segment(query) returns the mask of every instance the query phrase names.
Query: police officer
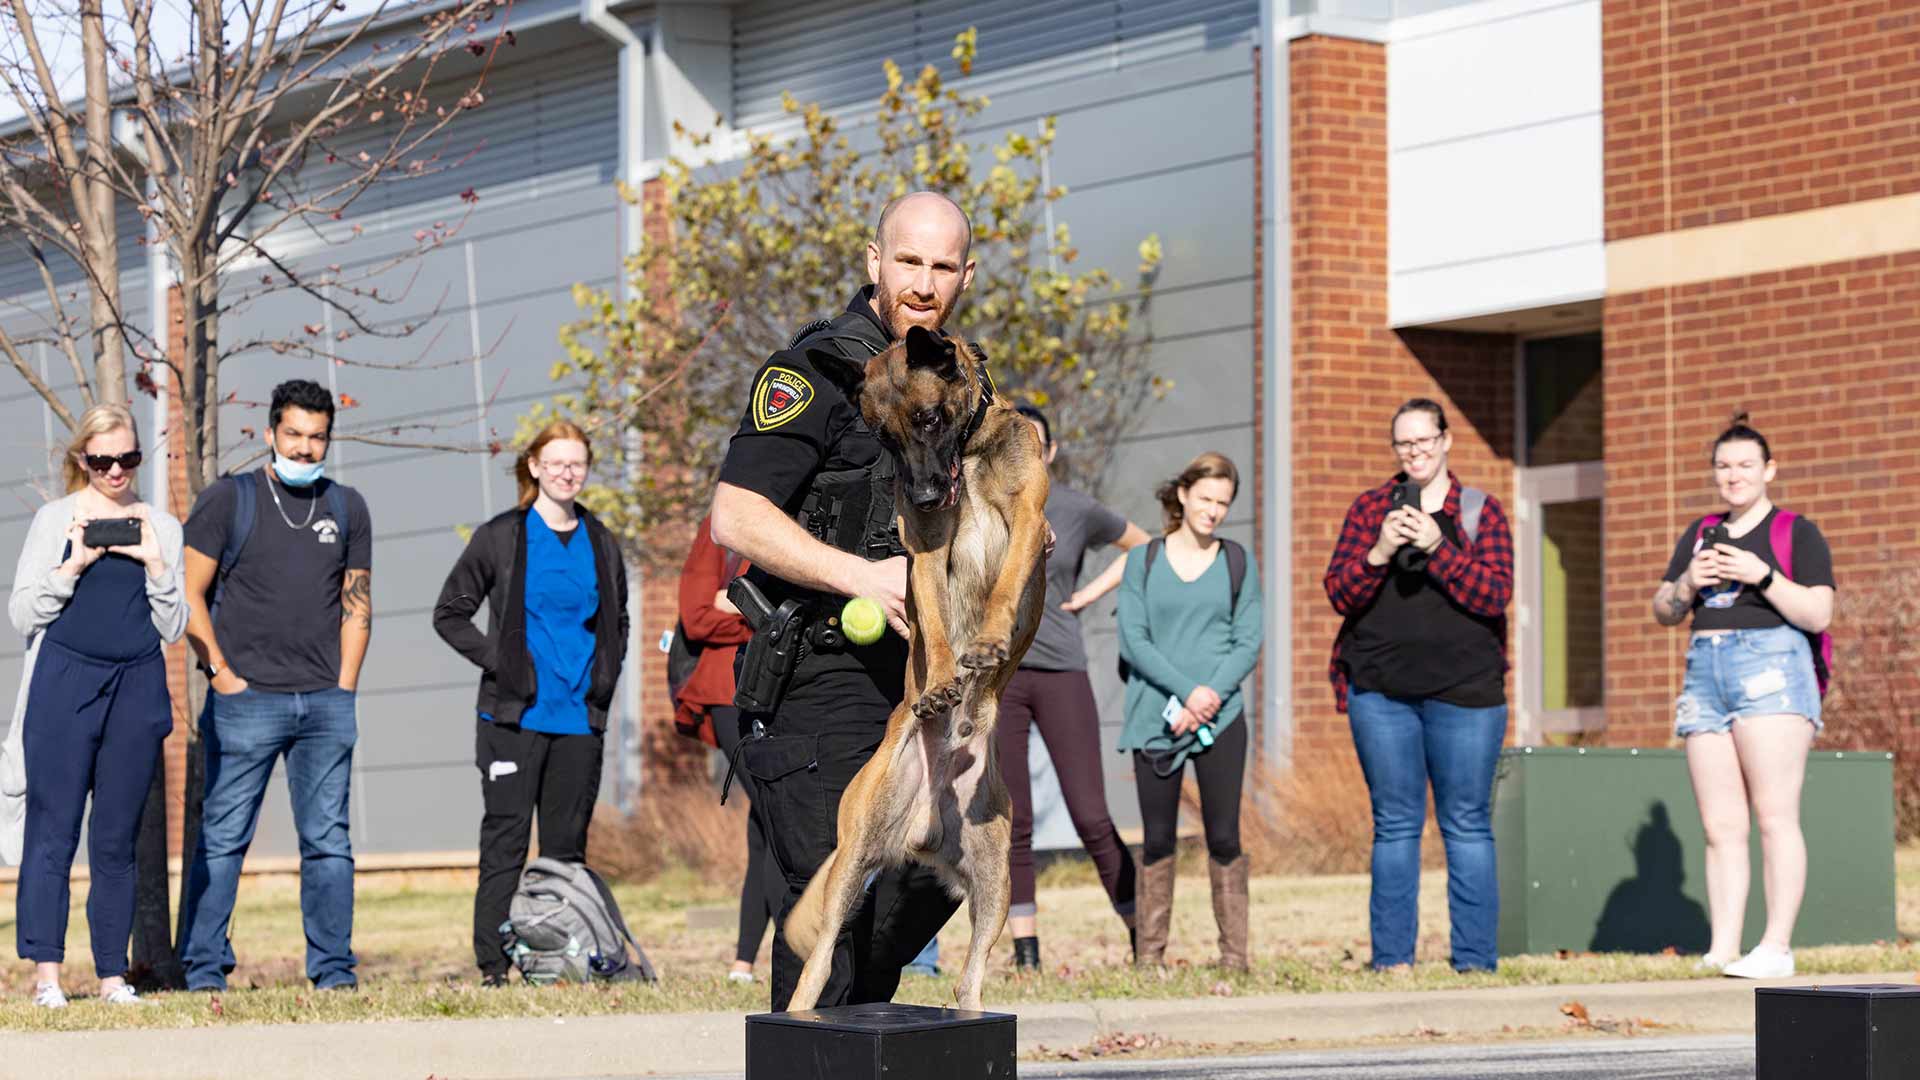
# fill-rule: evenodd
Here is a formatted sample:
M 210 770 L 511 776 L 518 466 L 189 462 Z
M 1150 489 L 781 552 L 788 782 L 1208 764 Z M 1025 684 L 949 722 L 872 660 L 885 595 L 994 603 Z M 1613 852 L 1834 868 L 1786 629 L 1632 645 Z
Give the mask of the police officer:
M 888 204 L 865 251 L 870 283 L 855 293 L 843 314 L 805 329 L 788 348 L 774 354 L 756 375 L 746 414 L 728 450 L 712 506 L 713 539 L 752 562 L 749 577 L 775 606 L 798 597 L 821 617 L 837 613 L 849 596 L 866 596 L 880 603 L 894 632 L 869 646 L 812 647 L 800 658 L 773 715 L 742 716 L 744 742 L 737 762 L 788 890 L 780 905 L 780 924 L 836 843 L 839 802 L 845 789 L 882 741 L 889 714 L 904 696 L 907 562 L 892 525 L 892 461 L 852 406 L 813 366 L 817 362 L 864 364 L 915 325 L 937 332 L 974 276 L 970 223 L 958 206 L 942 195 L 923 190 Z M 911 864 L 879 874 L 837 943 L 820 1007 L 890 1000 L 907 965 L 959 906 L 926 868 Z M 776 932 L 771 985 L 773 1010 L 785 1010 L 804 965 Z

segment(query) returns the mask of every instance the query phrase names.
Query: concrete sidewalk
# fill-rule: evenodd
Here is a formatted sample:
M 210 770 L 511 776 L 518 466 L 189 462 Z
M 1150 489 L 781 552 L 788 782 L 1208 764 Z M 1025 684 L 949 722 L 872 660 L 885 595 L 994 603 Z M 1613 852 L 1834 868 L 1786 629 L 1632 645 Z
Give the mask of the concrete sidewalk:
M 128 1080 L 364 1080 L 503 1080 L 740 1072 L 745 1052 L 742 1013 L 706 1013 L 525 1020 L 480 1020 L 298 1025 L 0 1035 L 0 1073 L 31 1061 L 31 1074 L 46 1080 L 111 1076 Z M 1566 1019 L 1560 1006 L 1577 1000 L 1594 1020 L 1645 1020 L 1699 1032 L 1751 1032 L 1754 982 L 1726 979 L 1650 983 L 1511 987 L 1473 990 L 1305 994 L 1242 998 L 1081 1002 L 1028 1005 L 1018 1009 L 1020 1052 L 1082 1045 L 1107 1032 L 1155 1034 L 1184 1042 L 1226 1045 L 1284 1040 L 1339 1041 L 1433 1033 L 1492 1036 L 1511 1028 L 1559 1029 Z M 1913 973 L 1801 978 L 1764 985 L 1913 984 Z

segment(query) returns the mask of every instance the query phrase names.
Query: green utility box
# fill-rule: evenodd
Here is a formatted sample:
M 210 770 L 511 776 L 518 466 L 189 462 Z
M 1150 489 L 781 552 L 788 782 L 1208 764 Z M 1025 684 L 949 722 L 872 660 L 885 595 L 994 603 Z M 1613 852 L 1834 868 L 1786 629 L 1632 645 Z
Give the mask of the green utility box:
M 1703 834 L 1683 751 L 1675 749 L 1515 748 L 1503 751 L 1496 778 L 1492 812 L 1500 880 L 1499 952 L 1502 956 L 1569 951 L 1704 952 L 1709 942 Z M 1819 751 L 1810 755 L 1801 806 L 1809 865 L 1806 894 L 1796 926 L 1794 945 L 1869 943 L 1896 937 L 1892 753 Z M 1752 948 L 1765 928 L 1765 904 L 1759 828 L 1751 829 L 1751 880 L 1742 949 Z

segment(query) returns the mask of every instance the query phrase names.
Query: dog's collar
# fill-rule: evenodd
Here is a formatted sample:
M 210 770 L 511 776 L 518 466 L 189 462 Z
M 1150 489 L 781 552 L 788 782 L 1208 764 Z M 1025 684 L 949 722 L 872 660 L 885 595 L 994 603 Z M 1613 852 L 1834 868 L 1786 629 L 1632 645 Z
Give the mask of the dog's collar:
M 996 399 L 996 389 L 985 360 L 977 361 L 980 393 L 976 406 L 962 434 L 961 448 L 962 452 L 983 424 L 989 410 Z

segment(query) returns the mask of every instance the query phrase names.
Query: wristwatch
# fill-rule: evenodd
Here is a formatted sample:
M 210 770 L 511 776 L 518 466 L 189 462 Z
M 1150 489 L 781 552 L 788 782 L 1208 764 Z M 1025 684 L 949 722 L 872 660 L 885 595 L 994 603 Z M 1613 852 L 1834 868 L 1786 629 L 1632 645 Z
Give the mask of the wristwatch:
M 1763 593 L 1774 583 L 1775 577 L 1775 569 L 1769 568 L 1768 572 L 1760 581 L 1755 584 L 1755 587 L 1758 592 Z
M 200 661 L 197 665 L 198 669 L 210 680 L 216 678 L 225 668 Z

